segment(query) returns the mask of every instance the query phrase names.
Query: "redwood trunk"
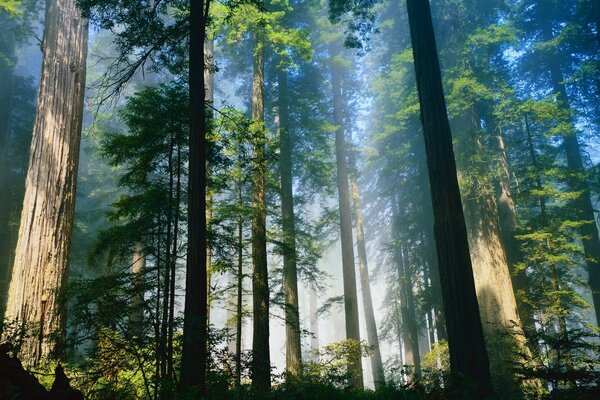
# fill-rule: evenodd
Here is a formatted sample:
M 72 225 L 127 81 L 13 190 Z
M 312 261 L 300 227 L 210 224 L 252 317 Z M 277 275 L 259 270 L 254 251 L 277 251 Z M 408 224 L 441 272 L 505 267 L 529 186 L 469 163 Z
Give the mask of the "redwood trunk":
M 287 98 L 287 81 L 286 70 L 279 70 L 279 113 L 280 147 L 281 197 L 283 241 L 283 280 L 286 335 L 286 368 L 289 373 L 296 374 L 300 372 L 301 356 L 301 342 L 298 297 L 296 237 L 294 219 L 292 164 L 293 141 L 289 128 L 289 114 Z
M 264 127 L 264 45 L 261 34 L 257 32 L 255 46 L 253 52 L 254 68 L 252 86 L 252 118 L 255 124 L 253 134 L 253 174 L 252 178 L 253 192 L 252 225 L 252 253 L 253 273 L 252 278 L 253 304 L 252 387 L 259 392 L 270 391 L 269 309 L 269 297 L 266 232 L 266 156 L 265 152 L 266 140 L 266 135 Z
M 356 173 L 358 172 L 354 161 L 352 164 L 354 170 L 351 176 L 351 189 L 354 214 L 357 250 L 358 256 L 363 306 L 368 339 L 368 343 L 371 348 L 372 353 L 370 357 L 375 389 L 378 390 L 385 386 L 385 380 L 384 371 L 379 343 L 370 287 L 370 282 L 364 233 L 362 208 L 361 207 L 360 195 Z
M 466 229 L 457 177 L 451 133 L 447 115 L 429 2 L 428 0 L 407 0 L 407 5 L 417 85 L 421 111 L 421 120 L 425 139 L 427 161 L 434 214 L 434 226 L 444 307 L 450 352 L 451 369 L 454 374 L 459 374 L 477 384 L 480 397 L 489 396 L 493 393 L 489 368 L 489 364 L 478 307 Z
M 68 276 L 68 260 L 73 222 L 85 83 L 88 29 L 87 22 L 77 8 L 75 0 L 49 0 L 46 9 L 42 69 L 31 148 L 21 220 L 5 315 L 6 320 L 14 320 L 34 330 L 34 334 L 25 338 L 20 354 L 21 360 L 28 364 L 34 364 L 43 359 L 64 357 L 65 306 L 58 303 L 58 295 Z
M 348 169 L 347 165 L 345 135 L 343 119 L 342 93 L 340 72 L 336 66 L 332 66 L 332 80 L 334 121 L 337 126 L 335 137 L 335 143 L 337 174 L 337 181 L 340 215 L 340 233 L 342 253 L 345 316 L 346 338 L 360 342 L 360 337 L 357 294 L 353 244 Z M 363 375 L 360 355 L 358 353 L 350 362 L 351 385 L 356 388 L 363 389 Z
M 190 53 L 189 70 L 190 114 L 188 200 L 188 251 L 186 263 L 186 294 L 185 299 L 182 354 L 179 388 L 182 394 L 194 392 L 201 397 L 206 393 L 207 335 L 207 310 L 206 197 L 206 123 L 204 69 L 204 44 L 206 33 L 206 24 L 210 0 L 190 0 L 190 36 L 189 49 Z

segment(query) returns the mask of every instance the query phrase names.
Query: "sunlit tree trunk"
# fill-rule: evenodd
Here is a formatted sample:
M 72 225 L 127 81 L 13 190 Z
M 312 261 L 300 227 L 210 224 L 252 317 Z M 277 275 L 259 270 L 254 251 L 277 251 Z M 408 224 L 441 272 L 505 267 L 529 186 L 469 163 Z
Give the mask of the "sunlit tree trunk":
M 266 158 L 265 150 L 266 144 L 266 134 L 264 124 L 264 46 L 262 33 L 256 33 L 253 54 L 252 107 L 252 119 L 254 123 L 253 134 L 253 172 L 252 176 L 253 192 L 252 225 L 252 253 L 253 273 L 252 278 L 253 304 L 252 387 L 261 393 L 270 390 L 270 360 L 269 337 L 269 295 L 266 241 Z
M 535 322 L 531 306 L 525 302 L 520 298 L 527 292 L 527 279 L 525 271 L 516 271 L 517 264 L 522 261 L 523 256 L 521 251 L 519 242 L 516 237 L 517 225 L 517 216 L 510 183 L 510 172 L 507 160 L 507 156 L 501 128 L 499 126 L 494 136 L 496 148 L 496 156 L 499 169 L 499 175 L 495 180 L 496 202 L 499 226 L 501 238 L 504 245 L 507 260 L 510 271 L 518 309 L 519 315 L 527 332 L 533 332 L 535 329 Z
M 190 0 L 189 84 L 190 102 L 190 117 L 188 199 L 188 248 L 186 268 L 186 290 L 184 314 L 183 341 L 179 388 L 182 394 L 194 392 L 201 398 L 206 392 L 207 334 L 207 320 L 206 213 L 206 121 L 204 69 L 205 65 L 204 46 L 208 13 L 210 0 Z
M 355 163 L 354 157 L 350 157 L 353 171 L 350 175 L 352 202 L 354 214 L 356 241 L 358 257 L 363 306 L 369 346 L 373 349 L 370 357 L 375 389 L 379 391 L 385 384 L 385 378 L 379 342 L 371 292 L 363 224 L 363 218 L 357 176 L 357 169 Z
M 466 229 L 456 171 L 451 133 L 447 115 L 429 2 L 428 0 L 407 0 L 407 4 L 417 86 L 421 111 L 421 119 L 426 146 L 426 152 L 434 217 L 434 226 L 450 353 L 451 371 L 477 383 L 480 398 L 493 394 L 488 359 L 479 312 Z
M 243 253 L 244 249 L 243 244 L 243 213 L 242 180 L 240 176 L 237 189 L 238 191 L 237 204 L 238 208 L 237 235 L 237 267 L 236 316 L 235 356 L 235 371 L 236 385 L 240 387 L 241 381 L 241 355 L 243 304 Z M 239 166 L 241 170 L 241 161 Z
M 87 23 L 76 7 L 75 0 L 52 0 L 47 2 L 44 31 L 42 72 L 36 108 L 36 113 L 21 221 L 5 316 L 8 321 L 15 320 L 36 332 L 25 339 L 19 356 L 27 364 L 36 363 L 42 359 L 64 357 L 64 342 L 65 306 L 58 303 L 58 295 L 68 276 L 68 260 L 74 213 L 75 197 L 84 97 L 88 30 Z
M 214 41 L 212 38 L 205 38 L 204 45 L 204 58 L 205 62 L 204 73 L 205 97 L 205 101 L 208 106 L 207 115 L 207 131 L 211 129 L 213 114 L 212 107 L 214 99 L 214 73 L 213 69 Z M 207 188 L 206 193 L 206 217 L 207 231 L 210 231 L 211 227 L 212 212 L 213 194 L 209 184 L 211 175 L 210 155 L 206 159 Z M 212 269 L 211 265 L 212 259 L 212 254 L 211 245 L 207 240 L 206 249 L 206 267 L 208 276 L 207 280 L 208 316 L 208 325 L 211 320 L 212 300 L 211 287 Z M 212 151 L 211 144 L 207 142 L 207 152 L 211 155 Z
M 280 147 L 280 155 L 279 159 L 281 179 L 281 197 L 283 244 L 283 281 L 286 336 L 286 368 L 289 373 L 296 374 L 300 372 L 301 356 L 301 343 L 298 298 L 296 238 L 294 219 L 294 209 L 292 171 L 292 162 L 293 140 L 290 132 L 287 96 L 287 72 L 284 68 L 278 71 L 279 121 Z
M 346 337 L 348 339 L 360 341 L 360 337 L 356 280 L 354 261 L 350 199 L 348 168 L 347 163 L 345 134 L 343 116 L 343 104 L 340 72 L 337 65 L 332 65 L 331 71 L 332 75 L 333 105 L 334 121 L 337 126 L 335 134 L 335 144 L 337 175 L 337 181 L 340 215 L 340 235 L 342 251 L 342 256 Z M 351 384 L 356 388 L 363 388 L 363 375 L 360 355 L 356 354 L 350 362 Z
M 129 323 L 128 329 L 131 336 L 136 336 L 140 339 L 143 335 L 144 329 L 144 293 L 143 289 L 144 285 L 144 273 L 146 260 L 142 243 L 140 242 L 135 244 L 132 259 L 132 282 L 133 296 L 130 302 Z

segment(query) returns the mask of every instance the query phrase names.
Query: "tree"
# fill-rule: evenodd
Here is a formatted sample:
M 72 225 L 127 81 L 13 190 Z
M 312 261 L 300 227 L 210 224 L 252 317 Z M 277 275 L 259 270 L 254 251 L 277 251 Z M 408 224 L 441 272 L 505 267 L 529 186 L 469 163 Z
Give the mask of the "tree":
M 189 148 L 188 217 L 188 249 L 186 269 L 186 288 L 181 369 L 179 385 L 181 391 L 195 393 L 200 397 L 206 394 L 207 342 L 207 320 L 208 316 L 207 297 L 206 210 L 206 143 L 207 123 L 205 83 L 205 61 L 204 46 L 209 15 L 210 0 L 190 0 L 189 29 L 189 85 L 190 125 Z
M 23 361 L 28 364 L 34 364 L 45 358 L 64 358 L 64 339 L 65 310 L 58 300 L 59 292 L 68 275 L 68 259 L 73 221 L 86 70 L 87 40 L 87 20 L 82 17 L 73 0 L 53 0 L 48 3 L 45 16 L 42 75 L 36 108 L 36 113 L 21 221 L 5 316 L 7 320 L 16 320 L 27 328 L 33 328 L 34 334 L 26 338 L 20 351 Z
M 460 195 L 452 146 L 452 138 L 446 110 L 429 2 L 425 0 L 407 0 L 407 5 L 417 85 L 421 110 L 421 118 L 425 140 L 427 160 L 434 213 L 435 234 L 448 336 L 452 372 L 460 374 L 476 383 L 478 396 L 482 397 L 492 395 L 492 389 L 488 358 L 479 313 L 465 224 Z
M 335 147 L 337 174 L 337 180 L 340 220 L 340 238 L 342 249 L 342 258 L 344 293 L 344 301 L 346 332 L 346 338 L 360 342 L 360 336 L 354 255 L 352 232 L 349 180 L 346 147 L 345 131 L 343 117 L 342 78 L 339 64 L 341 56 L 339 50 L 333 53 L 333 58 L 331 67 L 334 121 L 337 126 L 335 133 Z M 363 388 L 363 378 L 360 354 L 353 354 L 350 367 L 351 381 L 352 387 Z
M 266 149 L 266 133 L 264 123 L 264 56 L 265 50 L 264 36 L 259 26 L 254 36 L 252 92 L 252 103 L 253 137 L 252 141 L 253 151 L 253 176 L 252 181 L 253 199 L 252 222 L 252 256 L 253 272 L 252 279 L 253 301 L 253 340 L 252 383 L 254 388 L 262 393 L 270 389 L 269 315 L 269 289 L 267 260 L 266 213 L 266 172 L 267 166 Z
M 286 368 L 290 374 L 299 374 L 302 359 L 301 350 L 300 322 L 298 304 L 296 233 L 295 233 L 292 164 L 293 139 L 290 132 L 289 121 L 287 82 L 287 71 L 284 69 L 279 71 L 278 77 L 279 97 L 279 119 L 280 149 L 281 199 L 284 260 L 284 308 L 286 324 Z

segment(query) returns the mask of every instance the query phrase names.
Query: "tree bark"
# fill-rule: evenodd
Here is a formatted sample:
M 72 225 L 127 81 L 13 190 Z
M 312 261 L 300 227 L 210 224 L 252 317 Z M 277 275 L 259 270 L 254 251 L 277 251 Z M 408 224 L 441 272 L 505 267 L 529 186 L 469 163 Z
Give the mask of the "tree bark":
M 346 338 L 360 342 L 360 335 L 358 309 L 352 229 L 348 169 L 347 164 L 345 134 L 343 116 L 343 105 L 340 70 L 333 64 L 331 68 L 332 78 L 333 102 L 334 123 L 338 126 L 335 133 L 335 144 L 337 175 L 337 181 L 340 215 L 340 239 L 341 237 L 344 295 Z M 350 362 L 351 385 L 359 389 L 363 389 L 363 375 L 360 355 L 356 354 Z
M 179 389 L 182 394 L 193 393 L 202 398 L 206 393 L 207 333 L 207 311 L 206 196 L 206 118 L 204 70 L 205 66 L 204 53 L 207 20 L 210 0 L 190 0 L 189 84 L 190 102 L 189 166 L 188 191 L 188 251 L 186 263 L 186 293 L 185 300 L 182 356 Z
M 139 242 L 135 244 L 132 259 L 132 280 L 133 296 L 130 303 L 129 322 L 128 330 L 131 336 L 135 336 L 139 338 L 143 337 L 144 327 L 143 323 L 144 319 L 144 295 L 143 288 L 144 284 L 145 256 L 143 252 L 143 244 Z
M 434 226 L 450 353 L 451 369 L 453 373 L 460 374 L 477 385 L 479 397 L 491 396 L 493 392 L 488 359 L 479 312 L 466 229 L 456 171 L 451 133 L 447 115 L 429 2 L 428 0 L 407 0 L 407 4 L 417 86 L 421 111 L 421 120 L 425 139 L 427 160 L 434 217 Z
M 287 72 L 284 68 L 278 71 L 279 120 L 280 150 L 279 160 L 281 179 L 281 198 L 283 241 L 283 280 L 286 335 L 286 369 L 288 373 L 299 374 L 301 365 L 301 342 L 298 297 L 296 237 L 294 218 L 292 163 L 293 141 L 290 130 L 287 96 Z
M 535 332 L 535 321 L 531 307 L 525 302 L 520 299 L 521 295 L 527 292 L 527 279 L 525 271 L 516 272 L 515 268 L 518 263 L 522 261 L 523 256 L 520 247 L 519 242 L 515 237 L 517 229 L 517 218 L 516 209 L 512 194 L 510 183 L 510 172 L 501 128 L 499 126 L 495 137 L 496 150 L 500 172 L 500 176 L 495 181 L 497 211 L 501 238 L 504 245 L 507 260 L 511 275 L 519 315 L 527 332 Z
M 64 335 L 66 312 L 64 305 L 59 303 L 59 292 L 68 278 L 68 260 L 73 222 L 85 83 L 88 29 L 87 22 L 82 16 L 73 0 L 49 0 L 46 7 L 43 52 L 42 72 L 38 96 L 28 172 L 19 233 L 5 315 L 6 320 L 14 320 L 35 330 L 35 334 L 26 338 L 21 348 L 20 357 L 25 364 L 32 365 L 43 359 L 64 358 Z
M 253 334 L 252 387 L 259 392 L 266 392 L 270 390 L 270 360 L 269 337 L 269 293 L 268 278 L 266 232 L 266 156 L 265 152 L 266 144 L 266 134 L 264 124 L 264 45 L 262 33 L 256 33 L 253 54 L 252 107 L 252 119 L 255 125 L 253 132 L 253 174 L 252 178 L 253 190 L 252 228 L 252 252 L 253 274 L 252 278 L 253 300 Z
M 371 366 L 374 382 L 375 390 L 379 390 L 385 386 L 385 380 L 384 371 L 379 343 L 370 287 L 370 282 L 364 233 L 363 222 L 363 217 L 360 198 L 360 192 L 358 187 L 356 163 L 353 156 L 351 161 L 353 172 L 350 176 L 352 199 L 355 223 L 356 243 L 358 256 L 363 306 L 369 346 L 372 348 L 371 361 Z

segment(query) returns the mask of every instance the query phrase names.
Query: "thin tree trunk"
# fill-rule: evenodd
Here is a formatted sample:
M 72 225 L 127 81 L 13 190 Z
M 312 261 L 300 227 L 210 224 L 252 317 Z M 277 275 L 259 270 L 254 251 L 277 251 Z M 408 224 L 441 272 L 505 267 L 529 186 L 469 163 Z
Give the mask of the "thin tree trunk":
M 309 290 L 310 324 L 310 333 L 311 331 L 310 347 L 311 349 L 316 355 L 315 363 L 319 361 L 318 351 L 320 346 L 319 341 L 319 335 L 318 312 L 318 301 L 317 292 L 315 287 L 311 285 Z
M 205 62 L 204 67 L 205 101 L 209 107 L 207 111 L 207 130 L 211 129 L 213 114 L 212 107 L 214 99 L 214 79 L 213 66 L 214 44 L 214 39 L 205 38 L 204 45 L 204 58 Z M 212 271 L 211 267 L 212 255 L 211 245 L 207 240 L 206 249 L 206 267 L 208 276 L 207 281 L 207 300 L 208 316 L 207 325 L 210 325 L 212 305 L 211 291 Z M 206 217 L 207 231 L 211 229 L 212 210 L 213 202 L 213 194 L 209 186 L 206 191 Z M 210 182 L 210 177 L 212 173 L 211 168 L 210 159 L 206 159 L 206 168 L 207 182 Z M 207 144 L 207 152 L 211 152 L 210 144 Z
M 252 279 L 253 299 L 253 336 L 252 387 L 259 392 L 266 392 L 270 390 L 269 309 L 269 295 L 266 241 L 266 165 L 267 161 L 265 152 L 266 142 L 266 134 L 264 124 L 264 45 L 261 32 L 255 35 L 256 42 L 253 52 L 254 68 L 252 86 L 252 119 L 256 125 L 253 134 L 253 199 L 252 222 L 252 251 L 253 273 Z
M 25 338 L 20 351 L 20 358 L 25 364 L 32 365 L 43 359 L 65 358 L 64 333 L 66 318 L 66 309 L 58 300 L 58 295 L 68 276 L 68 260 L 73 222 L 85 84 L 87 45 L 88 32 L 87 21 L 82 17 L 73 0 L 49 0 L 46 7 L 42 69 L 25 191 L 20 228 L 5 315 L 8 321 L 16 321 L 35 330 L 35 334 Z
M 337 126 L 335 138 L 338 195 L 339 199 L 341 240 L 343 273 L 346 338 L 360 342 L 360 336 L 354 256 L 351 215 L 350 198 L 344 124 L 343 117 L 343 104 L 340 72 L 336 66 L 331 66 L 332 78 L 333 102 L 334 121 Z M 363 375 L 360 354 L 356 354 L 350 362 L 351 385 L 359 389 L 363 389 Z
M 190 37 L 189 48 L 190 54 L 189 73 L 190 109 L 188 209 L 188 248 L 186 270 L 186 288 L 181 369 L 179 387 L 181 394 L 195 392 L 201 398 L 206 392 L 207 342 L 207 322 L 206 211 L 206 125 L 204 66 L 204 45 L 210 0 L 190 0 Z
M 238 231 L 237 254 L 238 258 L 237 273 L 237 293 L 236 316 L 236 332 L 235 355 L 235 370 L 236 384 L 239 388 L 241 384 L 241 354 L 242 332 L 242 324 L 243 288 L 243 212 L 242 181 L 240 177 L 238 184 Z
M 466 229 L 456 171 L 451 133 L 447 115 L 429 2 L 428 0 L 407 0 L 407 5 L 417 85 L 421 109 L 421 119 L 425 139 L 427 160 L 434 217 L 434 226 L 448 337 L 452 372 L 477 383 L 479 397 L 491 396 L 493 392 L 488 359 L 479 312 Z
M 366 249 L 363 224 L 363 217 L 360 198 L 360 193 L 358 185 L 356 164 L 353 157 L 350 157 L 352 160 L 351 164 L 354 172 L 350 174 L 352 201 L 354 214 L 357 251 L 358 255 L 363 306 L 367 331 L 368 343 L 372 349 L 371 360 L 371 367 L 373 375 L 375 390 L 379 390 L 385 386 L 385 380 L 384 371 L 379 343 L 371 293 L 369 273 L 368 269 Z
M 293 141 L 290 130 L 287 96 L 287 73 L 286 69 L 280 69 L 278 73 L 279 93 L 279 113 L 280 147 L 281 201 L 283 240 L 283 279 L 286 337 L 286 371 L 295 375 L 300 372 L 301 362 L 301 341 L 298 299 L 297 268 L 296 236 L 294 218 L 292 162 Z
M 132 280 L 133 296 L 130 303 L 129 322 L 128 330 L 131 336 L 142 337 L 144 332 L 144 294 L 143 290 L 144 284 L 145 256 L 143 252 L 143 246 L 141 242 L 135 243 L 132 261 Z

